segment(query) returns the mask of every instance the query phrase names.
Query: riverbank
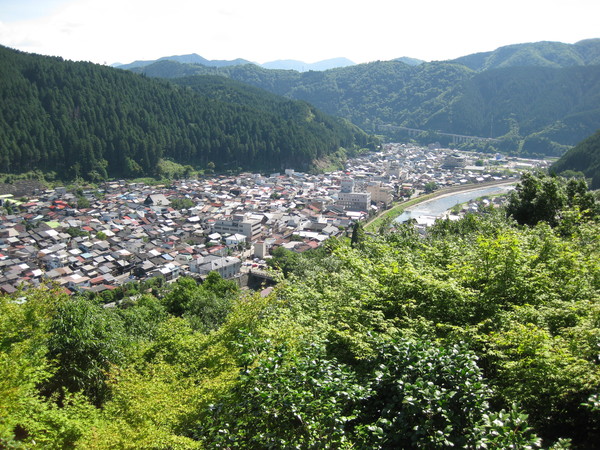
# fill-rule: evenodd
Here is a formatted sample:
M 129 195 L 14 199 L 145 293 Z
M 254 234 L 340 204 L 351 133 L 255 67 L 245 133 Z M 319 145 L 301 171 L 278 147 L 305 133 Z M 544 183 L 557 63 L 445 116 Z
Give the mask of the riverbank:
M 426 201 L 444 197 L 458 193 L 471 191 L 491 187 L 515 184 L 519 181 L 515 179 L 510 180 L 494 181 L 483 183 L 457 186 L 441 189 L 432 193 L 413 198 L 406 201 L 397 203 L 391 208 L 383 211 L 368 221 L 364 227 L 366 231 L 373 232 L 377 231 L 383 222 L 388 220 L 392 221 L 402 214 L 405 209 Z

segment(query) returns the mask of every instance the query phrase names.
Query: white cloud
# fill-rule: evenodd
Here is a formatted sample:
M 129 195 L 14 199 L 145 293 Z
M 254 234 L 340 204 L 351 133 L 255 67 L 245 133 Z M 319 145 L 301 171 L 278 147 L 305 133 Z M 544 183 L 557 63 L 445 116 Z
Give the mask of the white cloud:
M 162 56 L 195 52 L 209 59 L 231 59 L 240 57 L 258 62 L 292 58 L 310 62 L 342 55 L 358 62 L 409 56 L 425 59 L 447 59 L 478 51 L 489 51 L 506 44 L 544 40 L 571 42 L 586 38 L 599 37 L 596 18 L 600 16 L 600 3 L 596 0 L 506 0 L 494 3 L 477 0 L 425 0 L 418 2 L 392 2 L 385 0 L 356 1 L 352 0 L 305 0 L 299 3 L 276 0 L 111 0 L 73 0 L 53 9 L 51 14 L 26 20 L 0 23 L 0 43 L 26 51 L 62 56 L 69 59 L 103 62 L 128 62 L 138 59 L 153 59 Z

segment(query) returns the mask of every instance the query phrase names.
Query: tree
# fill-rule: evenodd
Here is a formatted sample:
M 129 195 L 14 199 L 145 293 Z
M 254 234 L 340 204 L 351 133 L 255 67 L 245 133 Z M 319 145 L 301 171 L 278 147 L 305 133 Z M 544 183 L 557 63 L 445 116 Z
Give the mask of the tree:
M 281 270 L 285 278 L 295 271 L 298 266 L 300 259 L 299 254 L 291 250 L 289 250 L 284 247 L 276 247 L 272 252 L 272 258 L 267 259 L 267 264 L 271 267 Z
M 351 246 L 354 247 L 360 246 L 364 241 L 365 239 L 365 234 L 363 226 L 361 222 L 360 221 L 356 221 L 353 226 L 353 229 L 351 239 Z
M 429 181 L 431 182 L 427 182 L 424 186 L 424 191 L 426 194 L 434 192 L 438 188 L 437 184 L 433 181 Z
M 84 196 L 80 195 L 81 196 L 77 196 L 77 208 L 82 209 L 86 209 L 90 207 L 90 201 L 86 198 Z
M 513 192 L 511 192 L 507 206 L 507 215 L 514 218 L 519 224 L 533 226 L 542 221 L 547 222 L 550 226 L 555 227 L 561 222 L 564 211 L 569 208 L 576 208 L 581 212 L 585 212 L 587 219 L 597 215 L 595 198 L 587 190 L 587 186 L 584 180 L 572 179 L 568 181 L 560 177 L 535 174 L 528 172 L 523 175 Z
M 107 378 L 111 365 L 123 360 L 124 343 L 122 323 L 113 313 L 82 297 L 78 297 L 61 305 L 50 326 L 50 336 L 48 340 L 48 357 L 57 361 L 57 370 L 44 386 L 44 391 L 64 395 L 63 389 L 72 392 L 82 391 L 94 404 L 99 405 L 104 402 L 108 394 Z
M 239 287 L 235 281 L 225 280 L 215 271 L 209 273 L 203 284 L 198 285 L 194 279 L 183 277 L 179 278 L 172 289 L 165 294 L 163 301 L 169 313 L 186 318 L 191 324 L 194 329 L 207 332 L 218 328 L 225 320 L 239 294 Z
M 543 220 L 547 222 L 552 226 L 556 225 L 558 221 L 558 213 L 564 206 L 566 202 L 566 198 L 563 193 L 556 177 L 538 176 L 527 171 L 522 177 L 514 191 L 510 194 L 507 209 L 507 214 L 515 219 L 518 223 L 532 226 Z

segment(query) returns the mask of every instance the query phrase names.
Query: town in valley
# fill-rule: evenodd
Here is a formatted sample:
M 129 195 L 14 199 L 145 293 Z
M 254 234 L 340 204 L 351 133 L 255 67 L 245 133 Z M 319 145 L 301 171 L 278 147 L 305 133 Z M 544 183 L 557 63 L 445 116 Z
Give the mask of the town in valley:
M 420 147 L 404 144 L 385 144 L 381 150 L 349 160 L 344 170 L 315 175 L 288 170 L 267 175 L 246 173 L 173 181 L 167 185 L 158 186 L 121 180 L 107 182 L 93 189 L 82 188 L 79 193 L 88 200 L 85 208 L 77 208 L 77 195 L 65 188 L 41 189 L 21 195 L 4 195 L 0 197 L 4 207 L 0 231 L 0 291 L 12 294 L 20 289 L 49 282 L 56 283 L 69 293 L 113 290 L 129 282 L 161 277 L 168 282 L 183 276 L 203 277 L 214 270 L 227 279 L 237 279 L 243 286 L 250 273 L 261 274 L 272 249 L 280 246 L 298 252 L 316 248 L 329 237 L 349 234 L 355 221 L 363 221 L 387 209 L 395 202 L 417 196 L 430 189 L 497 182 L 515 178 L 520 171 L 546 167 L 545 160 L 525 160 L 497 155 L 459 152 L 434 146 Z

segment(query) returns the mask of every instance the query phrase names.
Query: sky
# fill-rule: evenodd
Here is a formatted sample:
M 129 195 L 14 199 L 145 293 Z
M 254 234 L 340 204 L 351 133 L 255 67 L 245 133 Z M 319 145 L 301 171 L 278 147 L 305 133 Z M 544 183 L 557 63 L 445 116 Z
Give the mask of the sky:
M 309 63 L 337 57 L 345 57 L 357 63 L 391 59 L 406 56 L 428 61 L 451 59 L 477 52 L 490 51 L 505 45 L 542 41 L 573 43 L 583 39 L 600 38 L 600 0 L 274 0 L 0 0 L 0 45 L 28 52 L 102 64 L 129 63 L 135 60 L 151 60 L 166 56 L 196 53 L 205 58 L 228 60 L 240 58 L 259 63 L 283 59 L 294 59 Z

